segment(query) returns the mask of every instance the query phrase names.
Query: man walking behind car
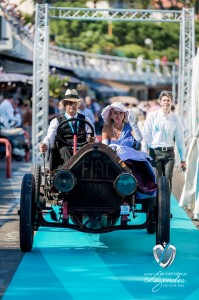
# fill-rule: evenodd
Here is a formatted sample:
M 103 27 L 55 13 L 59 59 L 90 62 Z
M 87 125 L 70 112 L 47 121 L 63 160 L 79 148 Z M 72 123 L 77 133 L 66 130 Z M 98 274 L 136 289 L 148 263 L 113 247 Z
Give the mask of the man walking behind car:
M 152 163 L 154 167 L 156 167 L 158 172 L 158 176 L 166 176 L 170 183 L 170 190 L 172 190 L 172 181 L 174 165 L 175 161 L 174 146 L 175 142 L 180 156 L 180 165 L 181 169 L 186 168 L 185 157 L 185 150 L 184 137 L 183 130 L 181 122 L 179 118 L 176 114 L 171 111 L 171 107 L 173 103 L 173 97 L 171 92 L 166 90 L 161 92 L 159 97 L 161 108 L 148 114 L 144 127 L 143 134 L 142 150 L 147 152 L 149 148 L 149 154 L 153 159 Z

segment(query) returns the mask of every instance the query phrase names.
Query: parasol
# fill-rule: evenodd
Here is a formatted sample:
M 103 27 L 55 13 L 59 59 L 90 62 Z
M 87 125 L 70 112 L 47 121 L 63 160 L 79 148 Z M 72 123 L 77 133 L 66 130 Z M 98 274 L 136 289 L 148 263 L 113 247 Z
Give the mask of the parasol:
M 12 73 L 8 73 L 0 72 L 0 83 L 11 82 L 26 82 L 30 80 L 31 78 L 30 76 L 22 74 Z

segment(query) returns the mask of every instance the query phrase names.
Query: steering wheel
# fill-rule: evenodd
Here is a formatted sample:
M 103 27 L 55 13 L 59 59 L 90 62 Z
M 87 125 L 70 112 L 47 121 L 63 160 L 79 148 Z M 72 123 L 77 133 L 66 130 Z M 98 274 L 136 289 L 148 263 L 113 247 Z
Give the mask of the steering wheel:
M 57 131 L 57 136 L 59 140 L 69 147 L 73 147 L 74 145 L 73 137 L 76 136 L 77 138 L 77 142 L 76 146 L 79 147 L 80 147 L 88 143 L 89 142 L 85 141 L 86 136 L 89 135 L 92 137 L 94 137 L 94 128 L 87 120 L 80 118 L 71 118 L 69 119 L 64 121 L 58 126 Z M 73 131 L 74 132 L 69 133 L 67 132 L 68 126 L 69 125 L 70 126 Z M 87 132 L 85 128 L 86 126 L 84 125 L 87 125 L 90 130 L 89 131 L 91 132 Z M 83 123 L 83 127 L 80 127 L 79 124 L 80 122 Z M 82 142 L 78 141 L 79 138 L 79 140 L 84 139 L 84 141 Z

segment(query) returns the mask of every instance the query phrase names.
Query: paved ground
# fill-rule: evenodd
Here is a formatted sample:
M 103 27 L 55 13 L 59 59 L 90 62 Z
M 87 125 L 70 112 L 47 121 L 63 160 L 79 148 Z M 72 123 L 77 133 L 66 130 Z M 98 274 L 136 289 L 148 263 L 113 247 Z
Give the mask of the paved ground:
M 184 173 L 179 170 L 180 169 L 175 169 L 174 176 L 174 181 L 173 179 L 174 184 L 173 189 L 173 193 L 176 199 L 179 200 L 182 192 L 182 188 L 184 184 Z M 194 208 L 194 203 L 193 205 L 192 203 L 191 208 L 189 211 L 187 208 L 185 210 L 187 214 L 190 218 L 196 227 L 199 229 L 199 221 L 197 220 L 193 220 L 193 214 L 192 212 Z
M 24 254 L 20 251 L 19 246 L 19 232 L 18 228 L 19 224 L 19 218 L 17 213 L 19 208 L 19 202 L 21 183 L 22 178 L 25 173 L 29 172 L 31 167 L 31 163 L 21 162 L 12 161 L 12 172 L 13 176 L 10 180 L 6 178 L 5 167 L 5 160 L 0 160 L 0 217 L 0 300 L 8 285 Z M 174 177 L 173 193 L 177 200 L 179 199 L 181 194 L 182 188 L 184 181 L 184 174 L 179 171 L 180 170 L 175 170 Z M 189 214 L 190 218 L 193 214 Z M 196 222 L 195 225 L 199 225 Z
M 6 170 L 5 172 L 6 165 L 4 160 L 0 160 L 0 300 L 2 296 L 24 254 L 20 251 L 19 246 L 19 229 L 18 231 L 19 223 L 18 211 L 19 207 L 19 197 L 20 193 L 21 181 L 23 175 L 30 170 L 30 163 L 12 162 L 12 176 L 11 180 L 6 178 Z

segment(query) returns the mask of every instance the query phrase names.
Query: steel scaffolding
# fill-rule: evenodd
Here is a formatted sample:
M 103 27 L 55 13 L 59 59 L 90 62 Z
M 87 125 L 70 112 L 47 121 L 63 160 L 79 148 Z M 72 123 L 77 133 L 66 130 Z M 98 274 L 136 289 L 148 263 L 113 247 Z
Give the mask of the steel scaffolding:
M 32 161 L 35 163 L 41 160 L 38 147 L 46 133 L 48 125 L 48 76 L 49 72 L 48 57 L 49 30 L 48 21 L 48 5 L 36 5 L 35 29 L 36 27 L 35 34 L 34 48 L 33 63 L 33 105 L 32 109 L 33 113 L 32 132 Z
M 48 60 L 49 42 L 49 19 L 80 20 L 106 21 L 155 22 L 176 22 L 180 23 L 179 68 L 178 95 L 178 102 L 180 105 L 180 115 L 183 116 L 186 127 L 186 137 L 189 138 L 191 133 L 191 119 L 190 110 L 186 110 L 191 104 L 191 85 L 192 61 L 195 54 L 195 38 L 194 15 L 194 9 L 183 8 L 182 10 L 139 10 L 117 9 L 97 9 L 77 8 L 51 7 L 46 4 L 37 4 L 36 7 L 35 33 L 33 71 L 33 123 L 32 146 L 32 157 L 33 163 L 40 161 L 41 157 L 38 150 L 39 145 L 46 134 L 48 125 L 48 86 L 49 64 Z

